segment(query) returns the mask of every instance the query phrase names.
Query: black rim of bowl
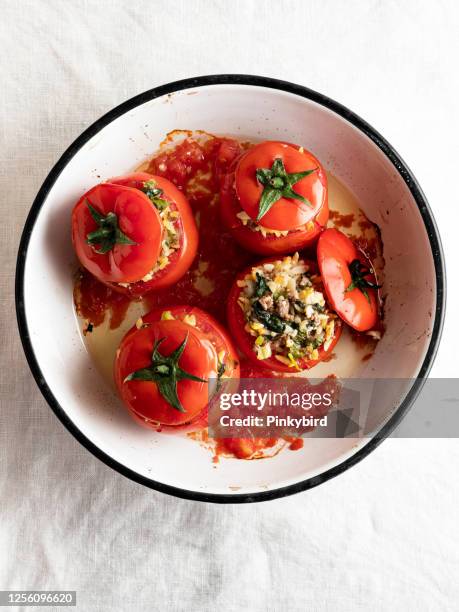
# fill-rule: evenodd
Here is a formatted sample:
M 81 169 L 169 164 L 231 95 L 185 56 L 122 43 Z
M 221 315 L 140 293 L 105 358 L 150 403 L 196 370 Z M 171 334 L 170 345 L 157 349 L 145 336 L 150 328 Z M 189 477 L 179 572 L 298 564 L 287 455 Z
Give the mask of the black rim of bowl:
M 395 428 L 412 405 L 421 388 L 433 362 L 439 344 L 443 323 L 445 299 L 445 278 L 444 261 L 439 234 L 427 201 L 415 177 L 392 146 L 372 127 L 362 119 L 344 106 L 321 94 L 305 87 L 293 83 L 261 76 L 229 74 L 204 76 L 176 81 L 144 92 L 124 102 L 100 118 L 83 132 L 66 150 L 47 176 L 32 205 L 22 233 L 17 260 L 15 293 L 16 297 L 16 311 L 20 336 L 29 366 L 44 398 L 62 423 L 85 448 L 107 465 L 130 479 L 155 490 L 189 500 L 224 503 L 245 503 L 272 500 L 312 488 L 340 474 L 360 461 L 375 449 Z M 252 493 L 230 494 L 215 494 L 174 487 L 145 477 L 126 467 L 101 450 L 80 431 L 57 401 L 43 376 L 34 352 L 26 320 L 24 298 L 24 273 L 29 242 L 37 216 L 51 188 L 64 168 L 85 143 L 103 128 L 121 115 L 144 103 L 161 96 L 182 90 L 213 85 L 243 85 L 261 87 L 285 91 L 313 101 L 336 113 L 360 130 L 376 144 L 392 163 L 405 182 L 418 206 L 428 234 L 436 273 L 436 302 L 435 317 L 431 339 L 425 358 L 419 372 L 402 404 L 380 431 L 351 457 L 320 474 L 297 483 L 271 490 Z

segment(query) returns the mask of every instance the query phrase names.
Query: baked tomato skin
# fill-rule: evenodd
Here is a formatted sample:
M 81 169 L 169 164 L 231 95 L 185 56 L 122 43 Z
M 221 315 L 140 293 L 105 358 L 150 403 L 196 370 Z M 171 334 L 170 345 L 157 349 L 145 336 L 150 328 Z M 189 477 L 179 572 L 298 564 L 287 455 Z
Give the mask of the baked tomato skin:
M 375 327 L 379 319 L 379 308 L 377 290 L 368 286 L 364 287 L 364 290 L 357 288 L 349 289 L 353 280 L 350 267 L 352 263 L 357 261 L 371 273 L 364 275 L 364 279 L 371 284 L 376 285 L 376 281 L 371 263 L 361 250 L 341 231 L 334 228 L 329 228 L 322 233 L 318 241 L 317 250 L 317 259 L 327 297 L 333 308 L 344 321 L 357 331 L 367 331 Z
M 141 325 L 131 328 L 121 342 L 114 365 L 114 377 L 120 396 L 131 414 L 139 423 L 148 428 L 157 429 L 159 425 L 176 426 L 187 424 L 201 418 L 207 407 L 209 395 L 217 380 L 222 356 L 225 367 L 225 376 L 235 379 L 239 378 L 239 365 L 236 351 L 224 328 L 207 313 L 191 306 L 176 306 L 169 309 L 155 309 L 142 317 Z M 149 366 L 155 343 L 163 338 L 159 349 L 164 356 L 170 355 L 187 337 L 185 349 L 178 362 L 179 366 L 188 373 L 206 381 L 202 382 L 185 379 L 177 382 L 177 394 L 185 412 L 178 411 L 161 395 L 155 382 L 140 380 L 125 380 L 132 372 Z M 194 319 L 193 324 L 187 322 Z
M 196 328 L 203 332 L 211 341 L 219 355 L 223 350 L 226 356 L 225 361 L 226 366 L 225 375 L 229 378 L 239 378 L 240 374 L 239 360 L 237 356 L 237 351 L 225 328 L 212 316 L 200 308 L 189 305 L 178 305 L 166 308 L 162 307 L 153 309 L 147 314 L 142 317 L 143 322 L 147 324 L 151 324 L 162 320 L 163 317 L 170 315 L 181 322 L 186 317 L 194 317 L 196 321 Z
M 247 250 L 262 255 L 280 255 L 312 247 L 316 243 L 317 239 L 326 226 L 329 216 L 328 198 L 326 198 L 316 216 L 302 228 L 290 230 L 286 236 L 277 236 L 270 233 L 265 236 L 259 231 L 255 231 L 244 225 L 237 215 L 242 211 L 234 186 L 234 169 L 223 177 L 220 190 L 220 212 L 222 221 L 226 228 L 231 231 L 234 238 Z
M 300 228 L 316 217 L 328 198 L 326 173 L 319 161 L 313 154 L 301 147 L 284 142 L 272 141 L 266 141 L 254 146 L 241 156 L 235 170 L 235 190 L 241 207 L 253 221 L 257 221 L 266 228 L 282 231 L 289 231 Z M 260 219 L 260 202 L 264 189 L 257 176 L 257 170 L 266 169 L 271 169 L 276 160 L 281 161 L 288 175 L 309 171 L 310 174 L 293 183 L 292 190 L 299 196 L 307 200 L 307 202 L 289 197 L 280 197 Z
M 160 253 L 163 228 L 158 212 L 145 194 L 129 187 L 107 183 L 102 183 L 92 188 L 82 196 L 75 206 L 72 213 L 72 239 L 76 253 L 82 265 L 97 278 L 103 282 L 135 282 L 144 276 L 155 264 Z M 133 244 L 116 243 L 105 253 L 99 253 L 100 246 L 87 244 L 88 236 L 100 228 L 90 211 L 89 204 L 96 213 L 104 217 L 115 214 L 118 227 Z
M 179 236 L 180 247 L 169 256 L 169 263 L 165 268 L 158 270 L 150 280 L 132 283 L 127 288 L 115 284 L 110 286 L 115 290 L 135 297 L 139 297 L 153 290 L 157 290 L 174 284 L 185 274 L 190 267 L 196 255 L 198 246 L 198 232 L 192 210 L 185 195 L 170 181 L 166 178 L 143 172 L 138 172 L 124 176 L 111 179 L 112 183 L 131 187 L 142 191 L 145 182 L 153 180 L 163 193 L 160 198 L 167 200 L 172 211 L 176 211 L 180 214 L 175 223 Z
M 242 288 L 238 286 L 238 282 L 244 279 L 247 275 L 251 273 L 252 268 L 259 266 L 265 263 L 276 261 L 277 257 L 269 257 L 245 269 L 237 275 L 231 289 L 228 297 L 227 314 L 228 325 L 236 345 L 239 349 L 252 364 L 260 368 L 274 372 L 280 372 L 297 373 L 297 369 L 284 364 L 277 360 L 274 356 L 263 360 L 258 359 L 253 349 L 254 337 L 249 334 L 245 329 L 246 321 L 242 310 L 238 303 L 238 299 L 241 293 Z M 322 346 L 318 348 L 318 359 L 314 360 L 304 358 L 296 360 L 300 370 L 306 370 L 310 369 L 328 357 L 332 352 L 340 337 L 342 329 L 342 323 L 340 319 L 335 319 L 335 324 L 334 337 L 326 351 Z M 317 269 L 314 263 L 308 261 L 311 270 Z

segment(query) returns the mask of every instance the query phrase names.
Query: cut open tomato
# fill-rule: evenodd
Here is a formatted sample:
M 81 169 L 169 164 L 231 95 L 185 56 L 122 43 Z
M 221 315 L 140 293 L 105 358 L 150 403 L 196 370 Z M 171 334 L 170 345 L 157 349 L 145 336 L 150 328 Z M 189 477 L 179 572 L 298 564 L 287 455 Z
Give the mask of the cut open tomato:
M 237 275 L 228 298 L 227 313 L 229 327 L 237 346 L 244 355 L 254 364 L 261 368 L 275 372 L 285 372 L 294 373 L 300 370 L 306 370 L 311 368 L 328 357 L 332 352 L 341 335 L 342 327 L 341 319 L 336 318 L 335 322 L 334 335 L 326 350 L 322 344 L 317 350 L 317 358 L 313 359 L 307 357 L 303 357 L 296 360 L 296 367 L 293 363 L 289 365 L 278 360 L 274 355 L 261 361 L 254 350 L 254 336 L 247 331 L 247 321 L 244 313 L 239 303 L 239 299 L 243 290 L 239 285 L 247 276 L 251 274 L 254 266 L 251 266 Z M 258 263 L 255 267 L 276 261 L 275 256 Z M 311 270 L 318 267 L 311 262 L 308 262 Z M 316 279 L 316 288 L 320 289 L 320 280 Z

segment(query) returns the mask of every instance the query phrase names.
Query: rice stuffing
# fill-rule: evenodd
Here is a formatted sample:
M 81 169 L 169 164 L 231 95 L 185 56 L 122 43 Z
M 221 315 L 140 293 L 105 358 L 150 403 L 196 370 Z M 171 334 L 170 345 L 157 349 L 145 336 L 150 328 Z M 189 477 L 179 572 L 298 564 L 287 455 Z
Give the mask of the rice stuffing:
M 328 350 L 334 338 L 336 315 L 328 309 L 319 281 L 319 277 L 311 273 L 307 264 L 297 254 L 254 267 L 248 275 L 237 283 L 241 289 L 238 302 L 245 315 L 246 324 L 245 329 L 254 338 L 253 349 L 261 361 L 273 356 L 279 361 L 293 368 L 301 369 L 298 363 L 300 359 L 316 360 L 319 356 L 318 349 Z

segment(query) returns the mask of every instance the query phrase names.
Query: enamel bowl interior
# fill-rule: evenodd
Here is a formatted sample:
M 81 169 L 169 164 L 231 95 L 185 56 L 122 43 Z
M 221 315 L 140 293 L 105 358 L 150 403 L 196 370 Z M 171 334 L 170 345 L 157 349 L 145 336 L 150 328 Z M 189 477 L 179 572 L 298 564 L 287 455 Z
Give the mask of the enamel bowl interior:
M 270 459 L 259 461 L 222 460 L 216 467 L 210 453 L 196 442 L 181 436 L 163 435 L 140 428 L 128 415 L 113 390 L 101 378 L 82 341 L 73 308 L 72 284 L 75 259 L 70 240 L 70 212 L 78 197 L 97 182 L 130 171 L 152 155 L 167 132 L 178 128 L 199 129 L 249 140 L 272 139 L 301 143 L 313 152 L 333 174 L 353 192 L 367 216 L 380 226 L 384 247 L 385 267 L 385 312 L 386 332 L 371 359 L 355 366 L 351 375 L 387 378 L 416 378 L 425 358 L 431 338 L 436 307 L 436 277 L 432 251 L 425 225 L 414 198 L 398 171 L 382 151 L 360 130 L 338 114 L 311 100 L 285 91 L 259 86 L 220 84 L 187 89 L 149 100 L 126 112 L 95 133 L 68 161 L 46 195 L 31 232 L 24 272 L 24 310 L 32 349 L 44 379 L 62 415 L 101 452 L 109 463 L 156 489 L 163 485 L 176 487 L 179 495 L 204 499 L 207 494 L 240 496 L 279 491 L 285 487 L 306 481 L 340 465 L 364 447 L 371 439 L 308 439 L 303 449 L 295 452 L 285 451 Z M 392 397 L 381 402 L 374 417 L 374 435 L 398 407 Z

